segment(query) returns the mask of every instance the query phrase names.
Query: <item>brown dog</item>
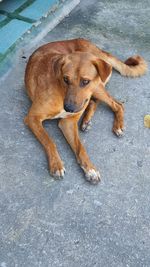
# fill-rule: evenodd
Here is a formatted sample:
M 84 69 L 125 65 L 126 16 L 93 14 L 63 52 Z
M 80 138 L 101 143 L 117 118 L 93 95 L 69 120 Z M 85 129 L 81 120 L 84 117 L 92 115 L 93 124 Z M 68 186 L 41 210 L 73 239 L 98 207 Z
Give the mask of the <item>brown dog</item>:
M 59 126 L 75 154 L 78 162 L 83 170 L 88 181 L 95 184 L 100 180 L 100 175 L 90 160 L 83 145 L 79 139 L 78 128 L 78 122 L 82 114 L 85 113 L 83 119 L 81 127 L 84 130 L 88 129 L 92 117 L 96 109 L 98 103 L 101 101 L 105 102 L 114 111 L 114 120 L 113 131 L 118 137 L 123 135 L 124 124 L 123 120 L 124 112 L 123 105 L 111 97 L 105 89 L 106 84 L 110 78 L 112 71 L 112 67 L 116 69 L 121 75 L 135 77 L 142 75 L 146 72 L 147 66 L 144 60 L 139 56 L 135 56 L 130 58 L 123 63 L 119 60 L 110 54 L 101 50 L 89 41 L 82 39 L 76 39 L 72 40 L 55 42 L 44 45 L 35 51 L 30 58 L 26 67 L 25 82 L 29 96 L 32 101 L 32 105 L 25 119 L 26 123 L 44 147 L 47 154 L 51 175 L 58 178 L 64 176 L 65 169 L 59 155 L 55 144 L 42 126 L 42 122 L 47 119 L 51 119 L 60 118 Z

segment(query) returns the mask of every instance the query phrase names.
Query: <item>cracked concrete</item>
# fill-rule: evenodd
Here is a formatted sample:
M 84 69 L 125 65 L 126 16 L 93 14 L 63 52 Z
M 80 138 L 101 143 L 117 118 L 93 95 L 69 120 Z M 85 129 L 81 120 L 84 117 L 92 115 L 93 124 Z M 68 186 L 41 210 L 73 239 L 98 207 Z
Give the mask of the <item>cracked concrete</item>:
M 23 79 L 26 62 L 22 55 L 28 56 L 35 48 L 30 49 L 26 47 L 18 51 L 17 58 L 7 76 L 2 79 L 0 88 L 1 92 L 0 107 L 1 118 L 0 123 L 0 145 L 1 149 L 0 162 L 0 267 L 26 267 L 30 266 L 53 267 L 104 267 L 122 267 L 126 266 L 133 267 L 150 267 L 150 261 L 150 176 L 149 171 L 150 147 L 149 139 L 150 135 L 150 130 L 144 127 L 143 121 L 144 115 L 150 112 L 149 72 L 145 76 L 135 79 L 125 78 L 114 72 L 107 88 L 111 95 L 125 103 L 125 119 L 126 133 L 122 139 L 118 139 L 111 131 L 113 120 L 113 114 L 106 106 L 101 105 L 94 116 L 90 132 L 80 134 L 92 160 L 101 171 L 102 181 L 98 186 L 92 186 L 84 180 L 83 172 L 77 164 L 73 154 L 57 126 L 57 120 L 50 122 L 45 122 L 45 127 L 55 140 L 67 171 L 65 177 L 62 181 L 56 181 L 50 176 L 44 151 L 33 135 L 23 123 L 23 119 L 27 112 L 30 102 L 24 89 Z M 90 39 L 102 48 L 114 54 L 123 60 L 134 54 L 141 54 L 149 63 L 150 57 L 149 43 L 150 39 L 148 16 L 149 18 L 149 0 L 139 1 L 97 1 L 83 1 L 55 28 L 43 39 L 39 42 L 38 46 L 44 43 L 60 39 L 67 39 L 77 37 L 84 37 Z

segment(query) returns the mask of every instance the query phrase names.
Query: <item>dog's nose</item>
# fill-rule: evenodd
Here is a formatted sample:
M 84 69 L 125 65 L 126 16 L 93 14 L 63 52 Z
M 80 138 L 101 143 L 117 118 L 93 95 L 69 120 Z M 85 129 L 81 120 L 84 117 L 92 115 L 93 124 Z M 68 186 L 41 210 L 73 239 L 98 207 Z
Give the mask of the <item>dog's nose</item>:
M 65 111 L 72 113 L 75 111 L 75 107 L 71 104 L 65 104 L 64 107 Z

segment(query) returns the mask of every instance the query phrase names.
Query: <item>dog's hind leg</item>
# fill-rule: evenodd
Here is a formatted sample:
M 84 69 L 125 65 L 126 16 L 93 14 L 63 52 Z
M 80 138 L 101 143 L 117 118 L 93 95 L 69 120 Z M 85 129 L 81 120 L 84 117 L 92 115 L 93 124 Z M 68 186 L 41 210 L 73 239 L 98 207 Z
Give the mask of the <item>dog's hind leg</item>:
M 124 132 L 124 109 L 123 104 L 117 101 L 112 97 L 109 94 L 105 89 L 103 85 L 101 85 L 99 89 L 98 87 L 93 94 L 93 98 L 94 97 L 100 101 L 105 103 L 111 108 L 114 113 L 115 116 L 114 117 L 113 132 L 119 137 L 123 136 Z
M 83 145 L 80 140 L 78 130 L 78 121 L 79 117 L 75 117 L 73 118 L 69 118 L 61 119 L 59 122 L 59 127 L 62 131 L 65 137 L 70 145 L 76 156 L 77 160 L 81 167 L 84 171 L 86 178 L 88 181 L 94 184 L 97 184 L 100 180 L 100 173 L 99 173 L 91 162 Z
M 84 131 L 88 131 L 91 127 L 91 120 L 94 115 L 95 112 L 98 105 L 100 101 L 96 99 L 91 99 L 84 113 L 83 118 L 81 124 L 81 130 Z

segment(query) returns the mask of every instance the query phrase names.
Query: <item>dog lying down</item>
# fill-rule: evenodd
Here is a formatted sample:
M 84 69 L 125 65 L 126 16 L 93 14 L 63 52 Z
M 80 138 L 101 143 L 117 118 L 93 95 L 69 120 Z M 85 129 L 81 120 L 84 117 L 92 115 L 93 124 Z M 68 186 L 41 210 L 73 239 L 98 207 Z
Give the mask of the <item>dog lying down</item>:
M 147 69 L 147 65 L 143 58 L 139 56 L 134 56 L 127 59 L 124 63 L 115 57 L 97 47 L 89 41 L 84 39 L 75 39 L 73 40 L 59 41 L 46 44 L 39 48 L 31 55 L 27 64 L 25 75 L 25 83 L 28 94 L 32 102 L 32 105 L 25 119 L 25 123 L 32 131 L 44 147 L 47 154 L 51 175 L 57 178 L 64 177 L 65 169 L 54 142 L 42 126 L 43 120 L 60 118 L 58 125 L 75 154 L 78 162 L 83 170 L 88 181 L 96 185 L 100 180 L 100 173 L 91 162 L 83 145 L 80 140 L 78 130 L 78 121 L 83 113 L 83 119 L 81 125 L 81 130 L 86 131 L 89 127 L 90 123 L 99 102 L 105 102 L 111 108 L 114 113 L 114 117 L 113 132 L 119 137 L 123 136 L 124 128 L 124 109 L 122 104 L 111 97 L 105 89 L 105 85 L 110 79 L 112 72 L 112 68 L 116 69 L 122 76 L 136 77 L 144 74 Z

